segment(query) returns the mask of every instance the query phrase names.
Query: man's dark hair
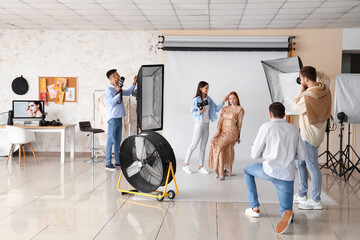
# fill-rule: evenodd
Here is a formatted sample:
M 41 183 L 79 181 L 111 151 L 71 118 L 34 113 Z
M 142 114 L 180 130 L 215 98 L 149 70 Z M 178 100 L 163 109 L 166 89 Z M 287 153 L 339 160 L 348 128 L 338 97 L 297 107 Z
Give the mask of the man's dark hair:
M 118 71 L 116 69 L 113 69 L 109 70 L 106 74 L 107 78 L 110 79 L 110 76 L 114 73 Z
M 279 102 L 275 102 L 273 103 L 269 106 L 269 110 L 273 115 L 273 117 L 278 118 L 283 118 L 285 114 L 285 108 L 283 104 Z
M 300 73 L 302 76 L 307 78 L 311 80 L 312 81 L 316 81 L 316 69 L 314 67 L 310 66 L 306 66 L 302 68 L 301 67 Z

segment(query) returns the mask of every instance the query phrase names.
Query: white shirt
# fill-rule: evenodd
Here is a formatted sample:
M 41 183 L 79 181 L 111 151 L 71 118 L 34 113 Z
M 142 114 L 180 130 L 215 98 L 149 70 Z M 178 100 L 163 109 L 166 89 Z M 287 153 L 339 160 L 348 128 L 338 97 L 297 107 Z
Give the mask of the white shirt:
M 209 105 L 205 105 L 207 106 L 204 106 L 204 112 L 201 114 L 203 115 L 202 119 L 203 121 L 201 122 L 208 123 L 209 123 L 210 119 L 209 114 Z
M 203 105 L 204 111 L 202 114 L 202 122 L 205 123 L 209 123 L 210 119 L 209 106 L 210 105 L 205 105 L 204 107 Z M 203 99 L 203 101 L 207 100 L 205 99 L 207 98 Z
M 256 159 L 261 158 L 265 159 L 262 166 L 265 173 L 271 177 L 287 181 L 293 181 L 295 178 L 295 159 L 300 160 L 305 160 L 306 156 L 306 149 L 299 133 L 296 127 L 282 119 L 274 119 L 269 122 L 265 123 L 261 126 L 251 149 L 251 158 Z

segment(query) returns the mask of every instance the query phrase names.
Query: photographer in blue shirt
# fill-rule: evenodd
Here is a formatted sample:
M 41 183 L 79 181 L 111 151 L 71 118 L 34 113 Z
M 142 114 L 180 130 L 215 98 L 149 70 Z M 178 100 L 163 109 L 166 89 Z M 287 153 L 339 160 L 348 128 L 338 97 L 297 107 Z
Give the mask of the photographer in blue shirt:
M 129 96 L 134 91 L 138 76 L 135 75 L 133 85 L 129 89 L 125 90 L 121 89 L 124 78 L 120 83 L 120 75 L 118 74 L 116 69 L 111 69 L 105 74 L 110 81 L 110 85 L 105 91 L 106 106 L 107 112 L 108 132 L 108 136 L 106 148 L 106 170 L 114 171 L 118 167 L 120 166 L 120 160 L 119 155 L 122 133 L 122 118 L 126 116 L 124 105 L 122 99 L 123 96 Z M 114 144 L 115 166 L 112 163 L 112 148 Z

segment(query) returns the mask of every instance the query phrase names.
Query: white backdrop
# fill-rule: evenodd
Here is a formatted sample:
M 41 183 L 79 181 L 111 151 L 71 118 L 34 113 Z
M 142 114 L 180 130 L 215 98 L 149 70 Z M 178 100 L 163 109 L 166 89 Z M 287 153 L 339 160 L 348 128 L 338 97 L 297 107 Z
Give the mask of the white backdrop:
M 209 96 L 218 104 L 223 100 L 225 96 L 232 91 L 236 91 L 239 96 L 241 104 L 245 111 L 241 134 L 241 143 L 235 146 L 235 160 L 250 160 L 250 149 L 261 124 L 269 120 L 268 107 L 271 102 L 270 95 L 261 62 L 263 60 L 283 58 L 288 55 L 284 52 L 189 52 L 165 51 L 165 58 L 164 99 L 164 117 L 163 134 L 170 143 L 174 150 L 178 163 L 184 160 L 186 151 L 190 144 L 192 138 L 194 123 L 190 110 L 192 99 L 196 92 L 197 85 L 199 81 L 205 81 L 209 83 Z M 208 153 L 210 142 L 216 130 L 217 122 L 210 123 L 210 133 L 206 153 L 205 165 L 207 165 Z M 198 166 L 198 148 L 193 153 L 190 164 L 193 166 Z M 220 117 L 221 110 L 218 114 L 218 120 Z

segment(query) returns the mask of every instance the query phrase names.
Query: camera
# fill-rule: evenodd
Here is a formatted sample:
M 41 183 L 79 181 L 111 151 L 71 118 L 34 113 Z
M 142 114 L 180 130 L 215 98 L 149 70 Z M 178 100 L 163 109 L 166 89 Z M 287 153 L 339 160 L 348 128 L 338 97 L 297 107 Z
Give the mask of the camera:
M 297 76 L 296 83 L 300 85 L 301 84 L 301 80 L 299 76 L 298 78 Z
M 203 107 L 209 104 L 208 101 L 209 100 L 204 100 L 206 101 L 200 102 L 197 103 L 197 107 L 201 110 L 203 110 Z
M 117 85 L 121 87 L 119 88 L 122 88 L 124 84 L 125 78 L 126 77 L 121 76 Z
M 39 126 L 62 126 L 62 123 L 58 121 L 54 120 L 50 121 L 47 121 L 43 119 L 39 121 Z
M 337 115 L 338 120 L 339 118 L 340 123 L 347 122 L 348 120 L 348 116 L 343 112 L 339 112 Z

